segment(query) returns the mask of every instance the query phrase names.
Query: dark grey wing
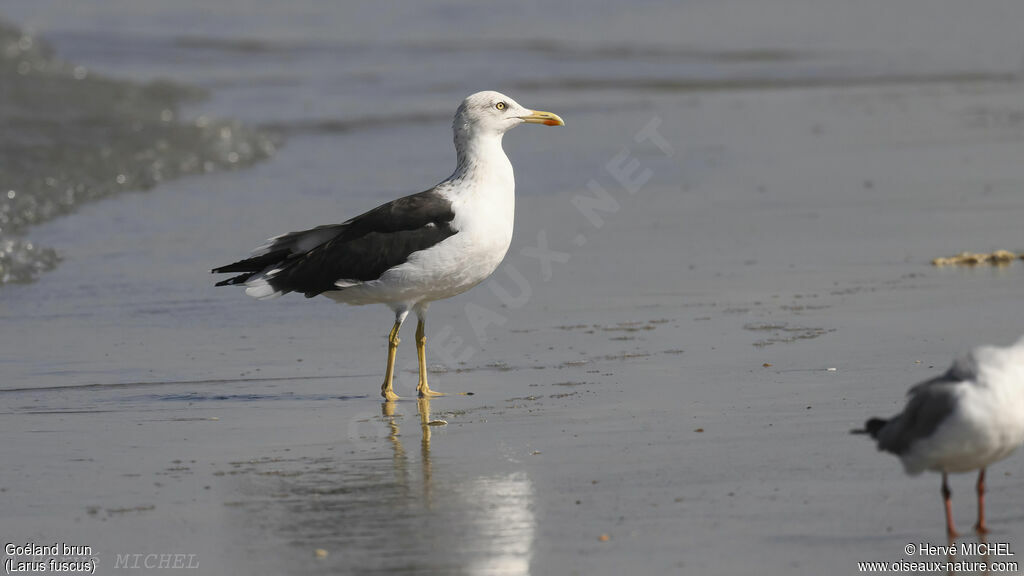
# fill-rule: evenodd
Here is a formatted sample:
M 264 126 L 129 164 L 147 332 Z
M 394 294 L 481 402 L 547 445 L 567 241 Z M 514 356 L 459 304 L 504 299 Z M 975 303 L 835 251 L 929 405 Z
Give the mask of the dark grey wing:
M 956 360 L 948 370 L 944 373 L 914 386 L 908 392 L 908 396 L 912 396 L 929 387 L 945 383 L 976 382 L 978 378 L 978 363 L 975 355 L 972 353 Z
M 908 403 L 902 412 L 880 426 L 869 421 L 867 428 L 877 440 L 879 449 L 900 455 L 906 452 L 914 442 L 930 436 L 947 417 L 955 410 L 957 403 L 957 386 L 965 382 L 976 381 L 977 365 L 973 356 L 968 356 L 956 361 L 946 373 L 916 385 L 908 391 Z
M 308 230 L 289 233 L 270 239 L 267 244 L 254 250 L 252 257 L 224 266 L 213 269 L 212 273 L 234 273 L 243 272 L 243 274 L 217 283 L 216 286 L 243 284 L 250 278 L 270 267 L 307 252 L 324 243 L 340 235 L 344 228 L 343 224 L 321 226 Z
M 431 224 L 449 223 L 454 217 L 451 201 L 432 189 L 427 191 L 400 198 L 377 207 L 344 223 L 346 237 L 353 238 L 374 232 L 385 233 L 416 230 Z
M 245 272 L 217 285 L 245 283 L 255 276 L 267 273 L 266 279 L 274 290 L 282 293 L 297 291 L 311 297 L 326 291 L 339 289 L 335 283 L 341 280 L 366 281 L 378 278 L 385 271 L 406 261 L 412 253 L 431 247 L 456 233 L 450 224 L 454 217 L 450 202 L 433 189 L 389 202 L 341 224 L 323 226 L 306 231 L 289 233 L 274 239 L 251 258 L 214 270 L 214 272 Z

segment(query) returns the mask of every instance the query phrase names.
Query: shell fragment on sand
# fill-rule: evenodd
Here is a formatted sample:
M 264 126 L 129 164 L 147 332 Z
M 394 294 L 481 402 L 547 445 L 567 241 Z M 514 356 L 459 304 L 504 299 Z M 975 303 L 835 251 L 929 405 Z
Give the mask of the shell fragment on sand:
M 937 267 L 952 266 L 973 266 L 981 264 L 987 264 L 995 266 L 1007 266 L 1017 259 L 1024 259 L 1024 252 L 1020 253 L 1016 253 L 1005 250 L 997 250 L 991 253 L 979 253 L 963 252 L 957 255 L 949 257 L 940 257 L 932 260 L 932 265 Z

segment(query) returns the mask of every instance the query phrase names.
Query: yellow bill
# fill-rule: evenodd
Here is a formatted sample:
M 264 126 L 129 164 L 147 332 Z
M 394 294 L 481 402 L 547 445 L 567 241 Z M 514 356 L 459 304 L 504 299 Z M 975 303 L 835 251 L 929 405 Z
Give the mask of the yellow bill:
M 534 110 L 528 115 L 519 117 L 526 123 L 530 123 L 541 124 L 549 126 L 564 126 L 565 124 L 563 120 L 557 115 L 553 113 L 544 111 L 538 111 Z

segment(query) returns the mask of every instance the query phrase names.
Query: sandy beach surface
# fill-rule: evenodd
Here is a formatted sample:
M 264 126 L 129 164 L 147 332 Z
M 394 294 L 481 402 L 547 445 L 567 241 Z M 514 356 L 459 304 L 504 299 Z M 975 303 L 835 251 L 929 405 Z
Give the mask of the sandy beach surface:
M 436 43 L 449 12 L 399 15 L 392 33 L 371 9 L 327 25 L 316 2 L 297 2 L 297 21 L 274 37 L 273 11 L 239 14 L 233 1 L 156 10 L 157 3 L 97 2 L 74 19 L 51 2 L 16 1 L 1 15 L 20 26 L 33 26 L 67 59 L 142 81 L 159 76 L 208 88 L 211 97 L 186 109 L 285 133 L 284 144 L 270 159 L 243 170 L 185 177 L 95 203 L 30 229 L 30 238 L 59 252 L 61 263 L 32 283 L 0 286 L 0 537 L 6 543 L 89 545 L 102 573 L 162 571 L 114 567 L 121 555 L 184 554 L 197 574 L 853 574 L 861 561 L 946 561 L 945 555 L 906 554 L 907 544 L 946 545 L 938 476 L 905 477 L 897 460 L 848 432 L 870 417 L 899 411 L 906 388 L 944 370 L 955 356 L 980 343 L 1008 344 L 1024 333 L 1024 260 L 1004 267 L 932 267 L 931 259 L 964 251 L 1024 250 L 1024 84 L 1021 80 L 1023 5 L 1013 2 L 809 2 L 789 0 L 641 5 L 634 11 L 603 9 L 556 24 L 529 11 L 511 18 L 537 27 L 512 38 L 489 16 L 470 11 L 470 26 Z M 411 325 L 399 350 L 398 402 L 388 406 L 378 395 L 391 316 L 384 307 L 348 308 L 295 295 L 264 303 L 212 284 L 209 268 L 234 260 L 271 235 L 337 221 L 445 178 L 453 166 L 448 118 L 461 96 L 482 88 L 502 89 L 526 105 L 561 114 L 567 128 L 518 127 L 504 139 L 517 174 L 516 236 L 505 262 L 488 284 L 432 307 L 427 328 L 432 387 L 451 394 L 428 402 L 415 400 L 416 367 Z M 989 559 L 1024 562 L 1024 459 L 1017 455 L 989 469 L 989 542 L 1006 543 L 1015 555 Z M 973 476 L 953 477 L 954 514 L 967 542 L 975 542 Z M 332 33 L 357 47 L 376 32 L 381 46 L 332 52 Z M 155 45 L 175 54 L 208 48 L 209 58 L 157 58 Z M 487 64 L 500 57 L 522 58 L 534 72 Z M 311 76 L 336 57 L 347 76 Z M 408 45 L 427 55 L 414 73 L 404 51 Z M 212 35 L 229 16 L 241 22 L 216 40 Z M 449 58 L 465 64 L 462 76 L 444 67 Z M 177 37 L 164 22 L 188 22 Z M 374 85 L 389 88 L 374 108 Z M 238 39 L 269 38 L 268 49 Z M 484 37 L 502 48 L 481 51 Z

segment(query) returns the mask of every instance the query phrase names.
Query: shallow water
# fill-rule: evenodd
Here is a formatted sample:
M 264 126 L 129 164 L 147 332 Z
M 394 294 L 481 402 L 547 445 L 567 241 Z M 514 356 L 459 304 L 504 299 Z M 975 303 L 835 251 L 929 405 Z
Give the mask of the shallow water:
M 212 121 L 204 117 L 183 121 L 180 117 L 182 103 L 202 96 L 202 89 L 165 82 L 142 83 L 105 77 L 86 67 L 58 59 L 43 39 L 0 21 L 0 120 L 7 128 L 0 150 L 0 248 L 0 283 L 28 281 L 56 264 L 58 257 L 52 248 L 39 248 L 20 234 L 29 226 L 75 211 L 80 204 L 126 191 L 149 189 L 166 179 L 247 165 L 267 157 L 276 148 L 273 139 L 232 122 Z
M 485 8 L 461 2 L 411 7 L 338 6 L 314 2 L 240 4 L 229 0 L 211 4 L 107 1 L 67 7 L 60 1 L 23 2 L 6 3 L 3 15 L 19 25 L 0 25 L 0 112 L 8 130 L 0 164 L 0 282 L 26 281 L 55 266 L 60 254 L 25 237 L 24 227 L 73 211 L 83 202 L 129 190 L 148 189 L 167 178 L 247 165 L 271 154 L 283 136 L 329 134 L 447 121 L 452 102 L 481 87 L 496 88 L 579 112 L 647 105 L 660 94 L 832 86 L 1013 82 L 1021 68 L 1003 35 L 992 33 L 973 40 L 970 52 L 932 45 L 953 22 L 967 34 L 990 24 L 982 17 L 948 12 L 897 28 L 872 21 L 871 33 L 882 41 L 849 38 L 845 27 L 832 36 L 771 34 L 772 28 L 786 28 L 784 21 L 765 19 L 766 38 L 710 35 L 700 21 L 721 19 L 717 10 L 697 3 L 646 2 L 636 6 L 571 2 L 555 10 L 542 2 Z M 841 11 L 817 8 L 803 11 L 808 23 L 840 17 Z M 746 18 L 723 18 L 721 30 L 745 30 Z M 908 49 L 902 36 L 911 32 L 928 51 Z M 910 5 L 891 9 L 893 21 L 914 10 Z M 843 16 L 871 20 L 871 8 Z M 559 189 L 575 182 L 556 182 Z
M 0 537 L 12 542 L 60 540 L 94 546 L 104 567 L 127 553 L 196 553 L 203 573 L 717 574 L 854 573 L 857 560 L 901 560 L 906 542 L 944 543 L 937 477 L 905 478 L 897 461 L 847 433 L 869 416 L 895 412 L 908 386 L 941 371 L 956 353 L 981 342 L 1008 343 L 1021 333 L 1020 289 L 1024 266 L 935 269 L 929 260 L 965 250 L 1024 249 L 1021 234 L 1024 136 L 1019 41 L 1022 8 L 1011 2 L 721 2 L 480 6 L 461 2 L 394 8 L 314 2 L 181 2 L 13 0 L 1 15 L 56 49 L 41 78 L 89 93 L 136 94 L 96 105 L 110 136 L 70 128 L 81 139 L 108 137 L 117 163 L 92 163 L 68 146 L 67 172 L 99 182 L 132 166 L 132 184 L 151 176 L 153 141 L 173 134 L 170 158 L 209 154 L 215 170 L 184 170 L 139 195 L 97 185 L 106 199 L 54 209 L 63 217 L 23 224 L 11 238 L 52 248 L 62 261 L 33 283 L 0 286 Z M 323 299 L 252 300 L 235 290 L 213 288 L 208 269 L 239 257 L 274 234 L 340 220 L 445 178 L 453 166 L 449 122 L 456 102 L 472 91 L 493 88 L 566 118 L 567 128 L 522 127 L 504 140 L 518 176 L 517 236 L 493 282 L 432 308 L 427 334 L 432 387 L 455 394 L 424 404 L 411 399 L 416 365 L 410 338 L 400 347 L 397 391 L 408 398 L 388 408 L 377 396 L 390 315 L 383 307 L 345 308 Z M 1024 489 L 1024 465 L 1018 456 L 991 468 L 991 540 L 1020 546 L 1024 519 L 1012 506 Z M 229 172 L 218 128 L 229 124 L 233 145 L 273 142 L 272 157 Z M 966 530 L 973 514 L 968 478 L 954 478 L 956 515 Z M 615 167 L 634 159 L 648 177 L 631 192 L 616 177 Z M 615 200 L 591 211 L 577 209 L 594 180 Z M 64 143 L 69 128 L 40 122 L 33 130 Z M 24 117 L 67 105 L 36 88 L 47 108 L 19 110 Z M 30 158 L 25 139 L 5 137 L 11 156 Z M 636 136 L 652 125 L 672 148 Z

